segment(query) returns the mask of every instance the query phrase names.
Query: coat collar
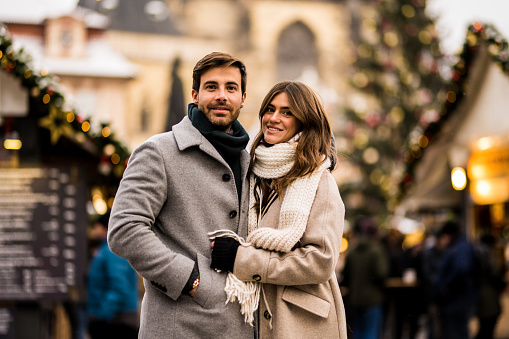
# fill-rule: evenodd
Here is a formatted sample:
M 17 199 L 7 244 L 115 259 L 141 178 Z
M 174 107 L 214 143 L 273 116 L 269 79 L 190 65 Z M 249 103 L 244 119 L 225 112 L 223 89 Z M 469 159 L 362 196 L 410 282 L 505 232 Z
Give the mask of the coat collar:
M 180 123 L 173 126 L 172 130 L 178 147 L 181 152 L 188 148 L 197 146 L 204 152 L 228 166 L 217 150 L 214 147 L 192 124 L 189 118 L 185 116 Z M 242 172 L 243 178 L 245 178 L 249 164 L 249 154 L 246 150 L 240 153 L 241 170 Z
M 213 147 L 205 138 L 192 124 L 189 118 L 186 115 L 180 122 L 172 127 L 173 134 L 174 134 L 177 145 L 180 151 L 182 151 L 190 147 L 197 146 L 207 143 L 213 148 Z

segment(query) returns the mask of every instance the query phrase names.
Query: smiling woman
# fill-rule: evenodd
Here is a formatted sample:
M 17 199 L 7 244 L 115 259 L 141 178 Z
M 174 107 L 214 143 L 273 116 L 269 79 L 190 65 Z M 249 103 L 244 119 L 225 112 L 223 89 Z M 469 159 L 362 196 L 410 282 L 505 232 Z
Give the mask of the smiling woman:
M 290 111 L 288 98 L 287 94 L 283 92 L 275 96 L 267 108 L 262 118 L 262 129 L 265 142 L 271 144 L 275 144 L 288 141 L 299 132 L 302 126 L 301 122 Z
M 322 105 L 314 91 L 301 82 L 284 81 L 276 84 L 264 98 L 259 113 L 261 128 L 253 142 L 249 179 L 248 235 L 245 242 L 226 230 L 220 230 L 209 234 L 214 240 L 211 267 L 230 272 L 226 289 L 228 301 L 233 302 L 238 298 L 246 323 L 255 320 L 254 311 L 258 312 L 259 338 L 310 338 L 320 331 L 320 337 L 347 339 L 344 307 L 334 270 L 340 251 L 344 219 L 344 205 L 339 194 L 337 185 L 330 171 L 334 166 L 336 155 L 331 142 L 332 134 L 329 122 Z

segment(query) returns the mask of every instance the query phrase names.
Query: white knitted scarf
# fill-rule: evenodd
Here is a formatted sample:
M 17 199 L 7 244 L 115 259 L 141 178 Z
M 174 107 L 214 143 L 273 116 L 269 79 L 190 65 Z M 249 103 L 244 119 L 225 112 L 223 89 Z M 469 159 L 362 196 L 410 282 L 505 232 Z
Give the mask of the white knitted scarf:
M 211 233 L 211 239 L 222 236 L 230 236 L 236 238 L 244 246 L 252 245 L 258 248 L 282 252 L 290 252 L 302 237 L 305 231 L 309 215 L 323 171 L 330 167 L 330 159 L 326 160 L 322 165 L 309 175 L 295 180 L 286 189 L 281 207 L 278 228 L 258 227 L 261 216 L 260 206 L 256 206 L 255 195 L 255 175 L 261 178 L 268 179 L 280 178 L 289 172 L 294 162 L 298 136 L 285 143 L 281 143 L 268 147 L 259 144 L 255 151 L 255 160 L 250 180 L 250 187 L 248 221 L 248 236 L 245 242 L 233 232 L 225 232 L 221 230 Z M 238 299 L 246 322 L 252 324 L 254 317 L 254 313 L 258 307 L 260 296 L 261 283 L 253 281 L 244 282 L 229 272 L 225 289 L 227 296 L 227 303 Z

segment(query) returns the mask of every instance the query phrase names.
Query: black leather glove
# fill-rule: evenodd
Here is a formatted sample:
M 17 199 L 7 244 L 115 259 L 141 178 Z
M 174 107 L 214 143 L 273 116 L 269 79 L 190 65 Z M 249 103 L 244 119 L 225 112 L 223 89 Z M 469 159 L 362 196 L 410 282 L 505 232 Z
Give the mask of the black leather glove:
M 234 264 L 238 248 L 241 244 L 236 240 L 229 237 L 222 237 L 214 239 L 214 246 L 212 252 L 212 257 L 211 268 L 220 270 L 233 272 Z

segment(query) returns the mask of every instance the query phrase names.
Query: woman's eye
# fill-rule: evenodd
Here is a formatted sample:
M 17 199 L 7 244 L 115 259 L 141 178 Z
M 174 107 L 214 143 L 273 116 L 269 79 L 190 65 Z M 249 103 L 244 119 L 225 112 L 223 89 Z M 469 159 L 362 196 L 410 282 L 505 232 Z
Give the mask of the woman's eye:
M 289 117 L 294 115 L 289 111 L 283 111 L 281 114 L 282 116 Z

